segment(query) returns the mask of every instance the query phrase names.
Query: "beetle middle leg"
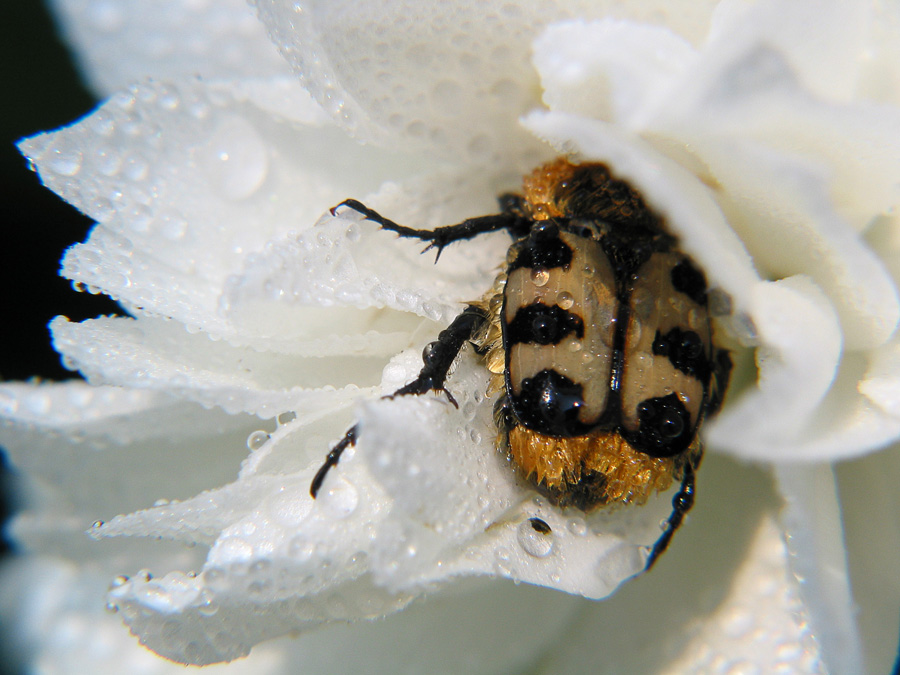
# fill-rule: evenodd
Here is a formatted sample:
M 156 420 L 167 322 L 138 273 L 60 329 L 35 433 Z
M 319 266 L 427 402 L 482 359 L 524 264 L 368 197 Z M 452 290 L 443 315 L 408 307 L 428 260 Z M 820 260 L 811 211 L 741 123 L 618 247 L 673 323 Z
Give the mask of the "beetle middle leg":
M 439 334 L 437 340 L 427 345 L 423 353 L 423 366 L 417 377 L 385 398 L 408 395 L 420 395 L 430 391 L 443 392 L 454 406 L 458 405 L 451 393 L 444 386 L 450 368 L 466 342 L 473 338 L 489 318 L 483 310 L 470 305 L 444 330 Z M 358 427 L 354 424 L 331 450 L 311 482 L 310 493 L 312 497 L 316 497 L 329 470 L 338 464 L 341 454 L 349 447 L 356 444 Z

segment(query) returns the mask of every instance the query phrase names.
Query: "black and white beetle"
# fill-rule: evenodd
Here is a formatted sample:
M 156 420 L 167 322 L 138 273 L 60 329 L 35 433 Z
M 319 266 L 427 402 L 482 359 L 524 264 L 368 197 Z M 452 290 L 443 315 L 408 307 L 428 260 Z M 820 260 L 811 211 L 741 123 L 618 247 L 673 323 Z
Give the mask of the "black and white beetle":
M 493 375 L 488 393 L 502 392 L 494 409 L 500 443 L 523 475 L 556 504 L 588 511 L 607 504 L 644 503 L 653 492 L 667 489 L 675 479 L 681 482 L 663 532 L 649 553 L 646 569 L 663 553 L 694 500 L 695 473 L 703 453 L 697 433 L 702 422 L 720 406 L 732 365 L 727 351 L 714 346 L 704 273 L 683 253 L 638 192 L 598 163 L 574 164 L 561 157 L 525 177 L 523 196 L 509 194 L 499 197 L 501 212 L 433 230 L 411 229 L 394 223 L 351 198 L 331 209 L 350 208 L 398 235 L 424 240 L 439 253 L 452 242 L 505 228 L 513 238 L 505 270 L 485 297 L 470 304 L 424 351 L 424 364 L 417 378 L 391 395 L 397 396 L 440 391 L 456 404 L 445 384 L 449 369 L 466 342 L 472 342 Z M 357 427 L 352 427 L 329 454 L 310 485 L 315 498 L 329 470 L 337 464 L 342 452 L 356 441 Z

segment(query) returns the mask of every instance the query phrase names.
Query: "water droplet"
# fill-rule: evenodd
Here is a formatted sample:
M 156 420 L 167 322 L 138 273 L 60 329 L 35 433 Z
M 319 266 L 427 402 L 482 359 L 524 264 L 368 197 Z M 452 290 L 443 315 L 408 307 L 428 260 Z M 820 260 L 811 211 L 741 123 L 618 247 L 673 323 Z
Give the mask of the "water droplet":
M 94 202 L 93 207 L 90 212 L 93 218 L 100 223 L 106 223 L 110 221 L 115 214 L 115 209 L 113 205 L 109 200 L 99 196 Z
M 171 241 L 176 241 L 183 238 L 187 230 L 187 222 L 182 218 L 176 215 L 169 215 L 164 218 L 159 232 L 167 239 Z
M 147 231 L 152 220 L 152 215 L 150 209 L 146 206 L 142 204 L 138 204 L 131 210 L 128 221 L 132 229 L 137 232 L 145 232 Z
M 117 152 L 105 145 L 94 147 L 93 152 L 93 161 L 99 173 L 106 176 L 113 176 L 117 174 L 121 166 L 121 158 Z
M 262 430 L 256 430 L 247 436 L 246 445 L 250 451 L 255 451 L 264 446 L 271 436 L 266 432 Z
M 355 242 L 360 240 L 361 236 L 361 232 L 359 227 L 354 223 L 349 226 L 345 232 L 345 236 L 348 241 Z
M 569 521 L 568 526 L 568 530 L 573 534 L 577 536 L 584 536 L 587 532 L 587 526 L 584 520 L 580 518 L 574 518 Z
M 495 570 L 499 575 L 509 577 L 512 573 L 512 567 L 510 564 L 510 556 L 509 551 L 502 547 L 496 550 L 494 564 Z
M 78 173 L 82 165 L 83 155 L 78 149 L 64 146 L 62 147 L 56 147 L 52 149 L 48 159 L 48 166 L 50 170 L 60 175 L 67 176 L 72 176 Z
M 517 535 L 518 542 L 525 552 L 534 557 L 543 558 L 549 555 L 552 551 L 554 543 L 553 535 L 544 521 L 539 519 L 529 519 L 524 521 L 519 525 Z M 541 531 L 545 529 L 546 527 L 548 531 Z
M 90 25 L 97 30 L 102 32 L 111 33 L 119 30 L 122 26 L 124 22 L 124 13 L 120 3 L 110 0 L 102 0 L 88 4 L 89 11 L 86 12 L 86 18 Z
M 93 522 L 91 527 L 95 530 L 99 529 L 103 527 L 105 523 L 101 520 L 97 520 Z
M 217 586 L 227 587 L 227 573 L 223 568 L 213 567 L 203 571 L 203 581 L 208 588 L 213 589 Z
M 91 128 L 97 135 L 110 137 L 115 131 L 115 122 L 113 118 L 106 109 L 101 109 L 92 116 L 89 121 Z
M 539 287 L 543 287 L 548 283 L 550 276 L 549 272 L 545 269 L 541 268 L 534 268 L 531 273 L 531 279 L 534 284 Z
M 570 309 L 574 304 L 574 298 L 571 293 L 565 291 L 561 291 L 557 296 L 557 305 L 561 308 L 565 310 Z
M 279 414 L 276 419 L 278 426 L 284 426 L 290 423 L 295 420 L 297 416 L 294 411 L 286 411 Z
M 299 561 L 307 560 L 311 558 L 315 549 L 314 543 L 309 540 L 305 535 L 297 535 L 290 540 L 288 548 L 289 555 Z
M 178 93 L 167 88 L 163 88 L 160 92 L 158 103 L 162 109 L 170 111 L 176 110 L 179 106 L 181 102 Z
M 124 173 L 127 178 L 133 181 L 140 181 L 145 179 L 149 173 L 149 164 L 141 155 L 131 155 L 124 161 Z
M 231 116 L 221 122 L 199 154 L 199 163 L 204 170 L 213 188 L 223 197 L 230 200 L 239 200 L 248 198 L 260 187 L 268 173 L 268 157 L 264 141 L 254 127 L 242 118 Z
M 327 490 L 320 493 L 316 501 L 325 512 L 330 516 L 337 519 L 345 519 L 353 513 L 358 505 L 359 497 L 357 489 L 343 477 L 330 480 Z

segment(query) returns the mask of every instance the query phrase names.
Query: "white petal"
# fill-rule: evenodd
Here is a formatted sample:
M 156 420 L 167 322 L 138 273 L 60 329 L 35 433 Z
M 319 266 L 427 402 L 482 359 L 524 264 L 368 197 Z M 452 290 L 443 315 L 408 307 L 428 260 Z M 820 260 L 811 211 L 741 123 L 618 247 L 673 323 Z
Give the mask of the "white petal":
M 190 334 L 177 322 L 148 319 L 104 318 L 73 324 L 60 317 L 51 322 L 55 348 L 63 354 L 71 367 L 81 370 L 93 384 L 108 383 L 138 388 L 148 387 L 198 402 L 207 407 L 218 405 L 229 413 L 248 412 L 264 417 L 273 417 L 284 410 L 295 410 L 304 416 L 317 417 L 345 406 L 360 393 L 360 387 L 373 386 L 379 381 L 382 365 L 381 358 L 311 357 L 290 357 L 212 341 L 204 334 Z
M 77 125 L 23 141 L 20 148 L 36 163 L 45 184 L 99 222 L 87 243 L 72 247 L 63 262 L 64 275 L 133 306 L 174 318 L 217 335 L 228 336 L 235 333 L 218 313 L 219 295 L 228 275 L 238 272 L 248 253 L 261 250 L 268 240 L 310 228 L 327 208 L 351 193 L 365 194 L 379 186 L 370 167 L 383 165 L 390 176 L 397 156 L 363 149 L 344 138 L 337 129 L 281 123 L 248 102 L 236 100 L 228 90 L 217 91 L 196 82 L 189 86 L 143 85 L 116 97 Z
M 880 345 L 893 334 L 900 316 L 900 300 L 894 280 L 881 259 L 831 207 L 827 187 L 820 168 L 744 144 L 721 143 L 702 155 L 721 186 L 719 200 L 734 227 L 753 256 L 754 261 L 766 276 L 777 278 L 801 274 L 810 276 L 826 294 L 836 310 L 847 349 L 866 349 Z
M 896 105 L 900 104 L 900 41 L 896 40 L 900 32 L 900 8 L 894 3 L 873 3 L 873 17 L 869 27 L 871 44 L 860 64 L 862 69 L 859 93 L 866 98 Z
M 12 465 L 28 477 L 28 498 L 10 528 L 19 543 L 27 548 L 77 559 L 107 560 L 110 578 L 124 569 L 155 565 L 197 564 L 197 550 L 119 546 L 116 555 L 95 546 L 88 546 L 84 534 L 93 521 L 144 507 L 163 497 L 185 498 L 232 478 L 247 453 L 245 439 L 260 421 L 246 416 L 229 416 L 151 392 L 89 386 L 81 382 L 53 385 L 3 384 L 0 394 L 2 401 L 0 439 Z
M 307 324 L 308 305 L 390 308 L 420 315 L 447 325 L 459 312 L 463 302 L 478 300 L 491 285 L 509 245 L 509 236 L 499 232 L 451 245 L 441 253 L 438 263 L 432 250 L 423 253 L 426 243 L 384 231 L 349 207 L 342 207 L 335 217 L 324 217 L 315 227 L 283 239 L 270 241 L 263 252 L 249 256 L 241 273 L 229 279 L 222 310 L 246 326 L 244 333 L 260 331 L 260 321 L 271 325 L 270 332 L 283 335 L 294 312 L 298 312 L 298 323 Z M 365 197 L 366 204 L 403 225 L 424 229 L 456 223 L 467 217 L 498 211 L 494 196 L 485 185 L 489 182 L 477 173 L 471 177 L 445 171 L 435 173 L 398 185 L 388 182 L 378 194 Z M 398 327 L 410 322 L 388 312 L 391 320 L 399 320 Z M 355 325 L 368 314 L 360 313 L 350 324 Z M 438 204 L 429 212 L 423 205 Z M 254 321 L 243 320 L 249 312 Z
M 110 596 L 134 631 L 152 648 L 179 661 L 201 663 L 236 658 L 260 640 L 330 620 L 354 619 L 394 613 L 423 592 L 460 577 L 490 575 L 544 585 L 595 598 L 608 596 L 622 581 L 642 571 L 649 547 L 660 534 L 659 523 L 669 514 L 671 494 L 658 496 L 645 506 L 596 513 L 587 518 L 560 511 L 518 483 L 505 458 L 496 450 L 491 408 L 482 395 L 488 376 L 467 352 L 449 382 L 459 409 L 437 396 L 409 397 L 366 403 L 358 413 L 359 439 L 327 477 L 315 502 L 308 489 L 319 460 L 296 472 L 280 458 L 310 456 L 308 437 L 321 438 L 321 433 L 299 419 L 274 433 L 258 451 L 264 458 L 248 460 L 237 483 L 177 504 L 166 504 L 115 519 L 93 530 L 94 536 L 149 536 L 199 543 L 214 543 L 199 578 L 173 572 L 160 579 L 135 578 L 114 590 Z M 407 381 L 421 361 L 415 353 L 406 353 L 386 370 L 386 381 Z M 255 606 L 254 625 L 235 627 L 235 619 Z M 551 527 L 551 533 L 536 532 L 529 519 L 540 518 Z
M 231 80 L 287 76 L 289 69 L 267 37 L 263 26 L 256 18 L 252 7 L 244 0 L 217 0 L 213 2 L 197 2 L 189 0 L 166 0 L 148 3 L 137 0 L 55 0 L 51 3 L 62 24 L 64 35 L 75 48 L 82 69 L 97 92 L 106 97 L 133 83 L 143 81 L 148 77 L 165 80 L 189 79 L 200 76 L 207 80 L 216 79 Z
M 529 62 L 531 41 L 547 23 L 576 16 L 594 18 L 612 15 L 664 22 L 671 18 L 678 29 L 696 39 L 707 25 L 711 3 L 695 3 L 674 13 L 664 2 L 650 2 L 635 6 L 610 0 L 601 2 L 577 0 L 555 3 L 527 2 L 514 4 L 484 0 L 425 4 L 400 0 L 366 3 L 266 0 L 257 3 L 262 19 L 279 48 L 317 100 L 353 135 L 387 144 L 401 142 L 404 146 L 425 148 L 481 165 L 490 164 L 505 156 L 535 164 L 539 146 L 515 126 L 515 118 L 540 102 L 537 81 Z
M 719 455 L 709 455 L 698 474 L 697 502 L 671 549 L 650 573 L 630 582 L 604 602 L 585 605 L 583 619 L 567 634 L 567 643 L 542 665 L 541 673 L 718 673 L 733 665 L 735 671 L 809 673 L 821 670 L 817 645 L 812 640 L 775 513 L 780 502 L 767 475 Z
M 725 0 L 716 10 L 709 38 L 710 48 L 719 50 L 718 55 L 729 61 L 725 54 L 747 51 L 749 45 L 764 45 L 785 55 L 804 83 L 815 93 L 832 99 L 847 99 L 855 94 L 865 53 L 874 3 L 864 2 L 819 2 L 815 0 L 800 0 L 786 4 L 776 0 L 748 3 L 741 0 Z M 708 65 L 715 67 L 719 58 L 705 59 Z
M 869 353 L 868 367 L 859 384 L 859 392 L 865 396 L 885 413 L 900 420 L 900 340 L 895 339 L 880 348 Z
M 695 55 L 690 43 L 667 28 L 610 19 L 595 22 L 565 22 L 549 26 L 534 43 L 534 61 L 544 88 L 543 100 L 551 110 L 576 114 L 629 126 L 635 117 L 639 117 L 644 108 L 653 106 Z
M 801 580 L 800 588 L 810 615 L 809 621 L 831 671 L 839 673 L 856 673 L 864 671 L 860 641 L 855 618 L 855 609 L 847 571 L 846 550 L 841 527 L 841 516 L 834 476 L 831 466 L 824 464 L 815 466 L 791 467 L 783 465 L 775 467 L 779 488 L 786 501 L 783 518 L 792 557 L 791 564 L 794 573 Z
M 900 579 L 892 562 L 900 557 L 900 525 L 896 516 L 900 511 L 900 497 L 896 488 L 896 477 L 900 472 L 900 450 L 896 444 L 891 448 L 854 461 L 841 463 L 836 468 L 844 529 L 844 534 L 856 621 L 859 627 L 868 672 L 892 672 L 897 660 L 900 629 Z
M 885 412 L 886 401 L 867 396 L 863 382 L 866 378 L 867 358 L 859 353 L 841 351 L 841 339 L 835 313 L 828 300 L 808 279 L 794 278 L 760 286 L 757 292 L 757 303 L 752 313 L 763 346 L 758 351 L 760 374 L 758 385 L 732 400 L 706 427 L 706 438 L 712 446 L 750 459 L 781 462 L 837 459 L 861 455 L 890 443 L 900 432 L 900 420 L 891 411 Z M 883 393 L 876 388 L 871 397 Z
M 755 290 L 752 317 L 762 345 L 756 352 L 760 378 L 756 387 L 729 405 L 708 427 L 706 437 L 713 446 L 754 458 L 778 461 L 803 457 L 798 446 L 805 445 L 803 434 L 833 382 L 841 354 L 842 341 L 834 310 L 827 298 L 809 278 L 797 278 L 760 284 Z

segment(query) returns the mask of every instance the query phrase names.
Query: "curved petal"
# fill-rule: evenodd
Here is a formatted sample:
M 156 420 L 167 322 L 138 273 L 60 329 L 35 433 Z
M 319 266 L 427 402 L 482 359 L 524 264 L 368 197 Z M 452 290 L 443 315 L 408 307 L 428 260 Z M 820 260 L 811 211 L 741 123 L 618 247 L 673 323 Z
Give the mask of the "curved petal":
M 198 75 L 207 80 L 265 79 L 290 76 L 290 70 L 267 37 L 263 25 L 257 21 L 252 8 L 245 0 L 217 0 L 213 2 L 196 2 L 189 0 L 164 0 L 150 4 L 136 0 L 52 0 L 52 4 L 65 36 L 75 49 L 83 73 L 97 92 L 105 97 L 148 77 L 170 81 L 195 79 Z
M 320 126 L 318 113 L 313 109 L 305 127 L 276 120 L 249 102 L 237 99 L 231 90 L 218 90 L 196 82 L 189 86 L 147 83 L 111 100 L 90 116 L 68 128 L 21 141 L 20 148 L 36 166 L 45 185 L 98 221 L 88 241 L 69 250 L 63 262 L 63 275 L 95 291 L 100 290 L 134 308 L 167 316 L 220 337 L 235 337 L 236 330 L 219 313 L 220 294 L 228 276 L 240 272 L 247 254 L 261 250 L 268 241 L 311 228 L 327 208 L 350 194 L 367 194 L 381 183 L 369 170 L 373 166 L 395 167 L 403 161 L 395 154 L 362 149 L 332 128 Z
M 847 571 L 846 549 L 844 545 L 840 509 L 833 470 L 830 466 L 823 464 L 812 468 L 804 467 L 777 466 L 776 471 L 779 487 L 786 504 L 782 514 L 791 556 L 791 568 L 800 581 L 799 588 L 809 612 L 809 620 L 831 671 L 838 673 L 857 673 L 865 671 L 859 634 L 856 623 L 856 612 Z
M 895 487 L 895 478 L 900 470 L 900 449 L 896 444 L 884 451 L 838 465 L 836 471 L 843 522 L 849 578 L 853 593 L 854 609 L 869 672 L 892 672 L 898 657 L 898 635 L 900 631 L 900 580 L 893 565 L 884 563 L 900 557 L 900 526 L 896 517 L 900 510 L 900 497 Z
M 543 101 L 551 110 L 589 117 L 631 128 L 647 108 L 655 108 L 658 100 L 667 93 L 672 83 L 688 66 L 696 54 L 689 42 L 668 28 L 612 19 L 592 22 L 578 21 L 562 22 L 549 26 L 534 43 L 534 62 L 544 88 Z
M 179 323 L 152 319 L 102 318 L 75 324 L 60 317 L 50 323 L 55 347 L 63 355 L 69 368 L 80 370 L 92 384 L 112 384 L 140 389 L 148 388 L 197 402 L 206 407 L 219 406 L 229 413 L 248 412 L 268 419 L 288 409 L 304 416 L 317 417 L 344 407 L 379 380 L 384 358 L 372 357 L 321 356 L 305 357 L 257 351 L 247 347 L 234 347 L 222 341 L 214 342 L 203 334 L 190 334 Z
M 352 134 L 365 140 L 422 148 L 477 165 L 515 165 L 522 172 L 540 156 L 540 146 L 514 124 L 517 117 L 539 103 L 539 86 L 529 62 L 531 41 L 547 23 L 572 17 L 595 18 L 611 15 L 660 21 L 661 17 L 674 23 L 675 28 L 695 39 L 703 34 L 712 4 L 694 3 L 673 13 L 664 2 L 649 2 L 632 5 L 611 0 L 568 0 L 554 3 L 469 0 L 425 4 L 406 0 L 386 0 L 361 4 L 339 0 L 295 2 L 264 0 L 257 3 L 261 18 L 281 51 L 316 99 Z

